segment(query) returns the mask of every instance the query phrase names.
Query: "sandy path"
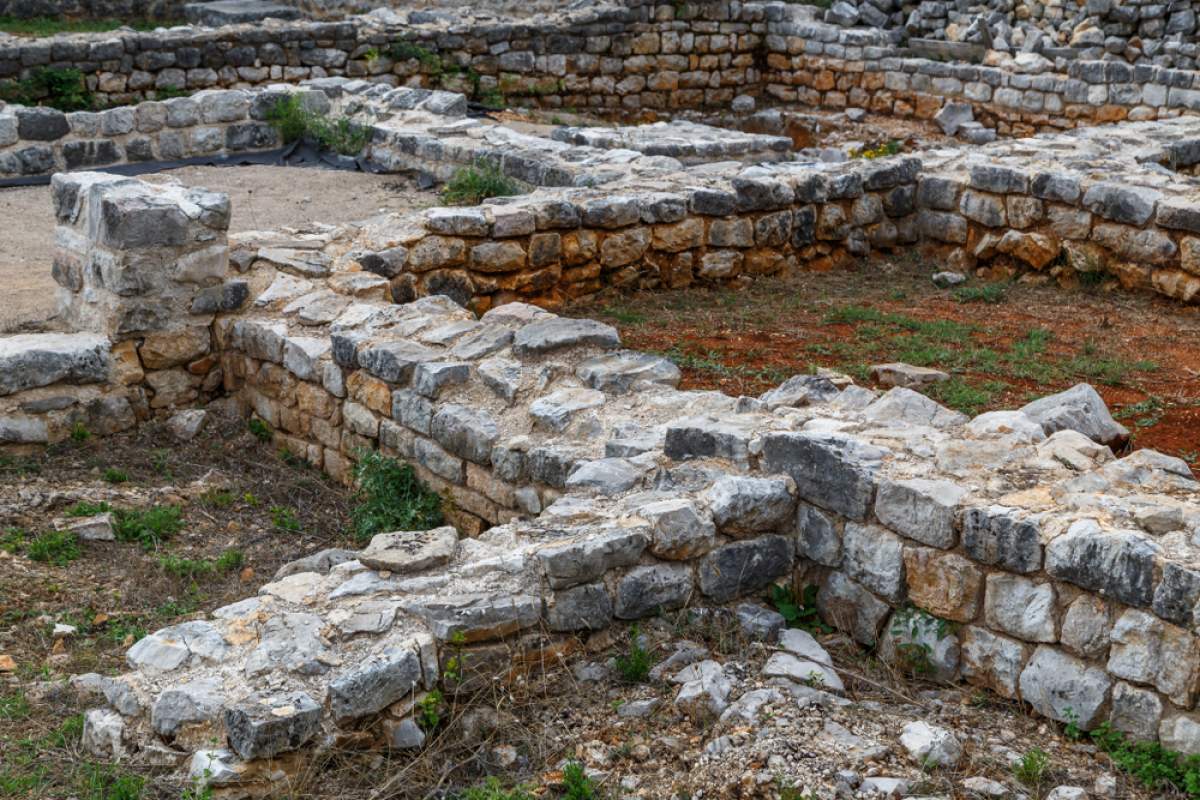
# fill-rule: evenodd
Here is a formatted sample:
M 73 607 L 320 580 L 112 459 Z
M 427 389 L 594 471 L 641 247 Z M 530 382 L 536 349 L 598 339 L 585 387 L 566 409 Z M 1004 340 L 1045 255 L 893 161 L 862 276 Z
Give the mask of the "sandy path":
M 260 166 L 235 167 L 187 167 L 141 178 L 150 181 L 173 180 L 230 193 L 233 211 L 230 231 L 279 228 L 313 222 L 338 223 L 366 218 L 382 210 L 394 211 L 434 204 L 437 197 L 431 192 L 420 192 L 405 177 L 394 175 L 372 175 L 329 170 Z M 54 312 L 56 286 L 50 275 L 54 222 L 48 185 L 0 190 L 0 331 L 8 330 L 23 323 L 46 318 Z

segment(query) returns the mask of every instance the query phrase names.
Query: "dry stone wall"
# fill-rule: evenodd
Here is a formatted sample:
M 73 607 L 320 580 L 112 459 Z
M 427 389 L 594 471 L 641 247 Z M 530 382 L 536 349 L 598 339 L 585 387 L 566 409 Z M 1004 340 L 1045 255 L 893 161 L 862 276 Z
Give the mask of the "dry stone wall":
M 461 21 L 431 12 L 381 10 L 340 22 L 270 22 L 213 29 L 183 28 L 100 37 L 80 36 L 0 45 L 0 79 L 20 77 L 44 66 L 79 69 L 100 103 L 129 105 L 160 91 L 248 87 L 334 76 L 468 92 L 475 98 L 632 115 L 727 109 L 737 96 L 829 108 L 857 108 L 931 119 L 946 102 L 971 103 L 977 117 L 1002 133 L 1019 135 L 1124 119 L 1145 120 L 1195 112 L 1200 105 L 1200 86 L 1190 64 L 1148 63 L 1001 54 L 987 65 L 915 57 L 886 30 L 841 27 L 817 21 L 814 8 L 782 3 L 699 2 L 678 4 L 646 1 L 548 15 L 537 22 L 468 17 Z
M 165 351 L 184 373 L 210 355 L 223 392 L 273 427 L 276 443 L 343 480 L 360 450 L 375 448 L 413 463 L 421 476 L 455 500 L 457 529 L 379 535 L 362 551 L 326 551 L 286 567 L 257 596 L 150 635 L 129 650 L 129 674 L 76 678 L 77 691 L 102 705 L 86 714 L 85 743 L 99 755 L 172 762 L 235 796 L 263 789 L 302 765 L 307 749 L 346 735 L 397 748 L 420 746 L 414 701 L 440 683 L 487 680 L 515 658 L 548 659 L 567 646 L 570 634 L 691 605 L 720 605 L 792 576 L 817 586 L 822 618 L 895 659 L 918 648 L 945 680 L 960 678 L 1027 703 L 1042 715 L 1091 729 L 1102 722 L 1184 752 L 1200 752 L 1198 603 L 1200 594 L 1198 483 L 1184 462 L 1144 449 L 1118 459 L 1111 451 L 1129 436 L 1086 384 L 1011 411 L 965 417 L 905 388 L 878 394 L 837 375 L 798 376 L 757 398 L 677 390 L 678 370 L 663 358 L 622 350 L 615 329 L 520 303 L 499 304 L 478 316 L 442 295 L 391 304 L 385 278 L 349 267 L 318 275 L 306 264 L 261 251 L 241 275 L 220 269 L 228 202 L 208 193 L 80 172 L 54 181 L 64 264 L 82 259 L 100 281 L 66 299 L 89 332 L 0 339 L 6 399 L 80 383 L 123 393 L 149 385 Z M 205 315 L 212 336 L 185 357 L 155 332 L 188 330 L 208 296 L 222 300 Z M 131 302 L 160 294 L 172 315 L 124 332 Z M 129 301 L 106 297 L 117 276 L 141 277 Z M 190 408 L 197 395 L 174 397 L 171 409 Z M 111 343 L 139 343 L 118 360 Z M 311 245 L 337 238 L 329 232 L 306 234 Z M 121 381 L 136 364 L 145 378 Z

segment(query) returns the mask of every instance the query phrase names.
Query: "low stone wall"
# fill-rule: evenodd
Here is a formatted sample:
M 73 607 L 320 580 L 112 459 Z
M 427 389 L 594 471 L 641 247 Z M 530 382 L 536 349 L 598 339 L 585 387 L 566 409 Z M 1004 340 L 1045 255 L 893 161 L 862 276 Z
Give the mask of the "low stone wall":
M 392 305 L 384 278 L 349 267 L 320 271 L 267 247 L 238 277 L 221 268 L 228 203 L 218 196 L 78 173 L 54 181 L 63 261 L 94 264 L 101 283 L 68 298 L 73 316 L 96 332 L 74 334 L 78 358 L 46 359 L 50 341 L 0 338 L 8 398 L 78 380 L 114 382 L 102 361 L 108 340 L 133 341 L 123 372 L 136 364 L 165 410 L 192 406 L 195 394 L 161 395 L 149 375 L 191 373 L 192 357 L 208 359 L 225 392 L 273 428 L 276 443 L 345 481 L 357 452 L 374 448 L 412 462 L 422 478 L 451 497 L 458 529 L 382 536 L 361 552 L 330 551 L 287 567 L 255 597 L 146 637 L 131 649 L 127 676 L 77 678 L 79 692 L 108 705 L 86 714 L 85 745 L 106 757 L 161 759 L 167 742 L 197 777 L 237 794 L 261 789 L 300 765 L 305 744 L 346 729 L 392 747 L 412 741 L 414 699 L 443 681 L 484 680 L 520 652 L 534 659 L 565 648 L 568 634 L 698 604 L 722 604 L 793 576 L 817 586 L 821 617 L 902 663 L 919 651 L 939 679 L 961 678 L 1088 730 L 1102 722 L 1184 752 L 1200 752 L 1200 643 L 1192 632 L 1200 589 L 1193 538 L 1200 533 L 1199 485 L 1183 462 L 1144 449 L 1117 460 L 1110 451 L 1129 436 L 1086 385 L 1015 410 L 968 418 L 901 387 L 880 395 L 837 376 L 799 376 L 755 399 L 677 390 L 678 370 L 662 358 L 622 350 L 615 330 L 597 322 L 561 318 L 527 304 L 497 305 L 479 317 L 442 296 Z M 429 220 L 433 225 L 529 225 L 529 219 L 452 210 Z M 129 303 L 160 294 L 170 317 L 129 327 Z M 191 337 L 157 338 L 212 318 L 204 348 L 175 346 Z M 129 301 L 118 300 L 119 277 L 141 277 Z M 605 215 L 626 208 L 614 198 Z
M 243 88 L 275 82 L 341 76 L 467 92 L 476 99 L 634 115 L 726 109 L 738 95 L 825 108 L 861 108 L 894 115 L 931 119 L 946 102 L 970 102 L 977 117 L 1003 134 L 1020 135 L 1126 119 L 1145 120 L 1195 112 L 1200 106 L 1200 85 L 1195 71 L 1150 64 L 1131 65 L 1113 61 L 1005 57 L 990 66 L 912 58 L 884 31 L 844 28 L 815 21 L 813 8 L 779 3 L 697 2 L 682 4 L 639 1 L 550 15 L 536 25 L 518 20 L 470 19 L 457 27 L 432 12 L 378 12 L 339 22 L 276 22 L 211 29 L 186 28 L 104 37 L 63 37 L 0 47 L 0 79 L 25 75 L 43 66 L 79 69 L 101 104 L 130 104 L 162 89 Z
M 282 92 L 251 93 L 237 90 L 207 90 L 185 98 L 174 98 L 160 102 L 153 101 L 96 112 L 61 112 L 52 108 L 12 106 L 0 109 L 0 180 L 48 175 L 58 172 L 157 161 L 175 161 L 200 157 L 214 157 L 273 149 L 283 145 L 276 130 L 265 119 Z M 330 103 L 320 93 L 304 92 L 306 103 L 320 103 L 327 110 Z

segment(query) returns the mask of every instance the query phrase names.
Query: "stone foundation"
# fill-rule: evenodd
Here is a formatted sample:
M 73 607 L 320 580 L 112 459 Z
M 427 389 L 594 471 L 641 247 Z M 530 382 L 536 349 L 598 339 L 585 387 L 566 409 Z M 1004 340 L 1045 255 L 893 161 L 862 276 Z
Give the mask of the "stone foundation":
M 453 500 L 454 529 L 377 537 L 363 552 L 329 551 L 287 566 L 253 598 L 147 636 L 130 650 L 128 675 L 77 677 L 76 689 L 106 706 L 87 713 L 84 740 L 99 755 L 151 760 L 176 752 L 179 766 L 235 796 L 262 789 L 302 763 L 305 746 L 350 732 L 381 745 L 405 741 L 417 695 L 441 684 L 484 679 L 521 658 L 546 658 L 569 647 L 571 634 L 692 605 L 721 604 L 791 578 L 817 586 L 822 618 L 896 659 L 921 651 L 944 680 L 960 678 L 1087 730 L 1103 722 L 1185 752 L 1200 752 L 1196 618 L 1200 583 L 1194 539 L 1200 532 L 1197 482 L 1184 462 L 1144 449 L 1118 459 L 1112 453 L 1128 436 L 1086 384 L 1011 411 L 967 418 L 905 388 L 879 394 L 838 376 L 798 376 L 755 399 L 677 390 L 678 370 L 663 358 L 622 350 L 615 329 L 520 303 L 496 304 L 479 317 L 442 295 L 394 305 L 386 278 L 350 267 L 320 273 L 264 250 L 237 276 L 226 267 L 227 200 L 219 195 L 80 172 L 55 178 L 62 272 L 79 264 L 85 277 L 64 307 L 89 332 L 0 338 L 4 406 L 51 427 L 105 396 L 139 409 L 171 413 L 223 393 L 271 427 L 275 443 L 345 481 L 359 452 L 375 448 L 414 464 L 421 478 Z M 499 208 L 431 212 L 429 225 L 538 227 L 540 217 L 500 217 Z M 11 411 L 0 411 L 0 432 L 26 428 Z M 136 311 L 155 299 L 158 317 Z

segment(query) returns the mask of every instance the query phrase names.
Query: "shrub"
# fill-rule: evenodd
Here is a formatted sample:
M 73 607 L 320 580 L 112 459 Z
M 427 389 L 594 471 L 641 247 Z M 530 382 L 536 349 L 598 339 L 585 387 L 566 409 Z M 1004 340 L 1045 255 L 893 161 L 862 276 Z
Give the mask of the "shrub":
M 357 488 L 354 497 L 357 504 L 351 512 L 354 537 L 358 543 L 364 543 L 377 533 L 401 530 L 424 530 L 441 525 L 443 518 L 441 498 L 418 479 L 411 466 L 375 451 L 361 452 L 354 471 Z
M 1158 742 L 1139 742 L 1129 740 L 1122 732 L 1114 730 L 1107 721 L 1089 734 L 1099 749 L 1107 753 L 1118 768 L 1130 775 L 1149 789 L 1161 789 L 1170 787 L 1192 798 L 1200 797 L 1200 755 L 1185 756 L 1165 748 Z
M 273 525 L 281 530 L 289 532 L 298 532 L 301 528 L 301 524 L 299 519 L 294 510 L 285 506 L 272 506 L 270 510 Z
M 1050 758 L 1048 754 L 1039 748 L 1034 748 L 1022 756 L 1012 767 L 1014 776 L 1018 781 L 1036 790 L 1040 785 L 1050 764 Z
M 357 156 L 370 140 L 371 128 L 357 124 L 345 117 L 330 118 L 304 109 L 300 95 L 292 94 L 277 101 L 268 114 L 267 119 L 277 130 L 285 143 L 290 143 L 307 136 L 322 146 L 343 155 Z
M 114 533 L 118 540 L 128 542 L 137 542 L 146 550 L 152 550 L 181 530 L 183 526 L 182 513 L 180 507 L 173 505 L 155 506 L 145 509 L 117 509 L 114 514 Z
M 112 468 L 107 468 L 103 474 L 103 479 L 107 482 L 116 484 L 130 481 L 128 473 L 123 470 Z
M 617 671 L 623 680 L 628 683 L 637 683 L 644 682 L 648 676 L 651 666 L 651 660 L 649 652 L 641 644 L 639 628 L 635 625 L 630 628 L 629 635 L 629 648 L 627 653 L 619 655 L 615 658 L 615 664 Z
M 0 100 L 16 104 L 31 106 L 44 105 L 66 112 L 88 109 L 93 106 L 93 99 L 86 87 L 82 73 L 74 68 L 63 69 L 50 67 L 40 67 L 31 71 L 28 77 L 18 80 L 0 82 Z
M 443 202 L 448 205 L 475 205 L 487 198 L 518 195 L 522 192 L 520 185 L 513 179 L 504 174 L 497 164 L 482 160 L 476 160 L 472 165 L 456 169 L 442 191 Z
M 51 563 L 57 566 L 65 566 L 79 557 L 80 553 L 75 535 L 68 531 L 51 531 L 40 534 L 29 541 L 26 547 L 26 553 L 30 559 L 41 562 Z
M 269 425 L 263 420 L 256 418 L 251 418 L 247 423 L 248 430 L 261 442 L 267 442 L 271 440 L 273 433 Z
M 577 762 L 569 762 L 564 766 L 563 775 L 564 793 L 563 800 L 598 800 L 600 793 L 599 789 L 591 778 L 586 775 L 583 765 Z

